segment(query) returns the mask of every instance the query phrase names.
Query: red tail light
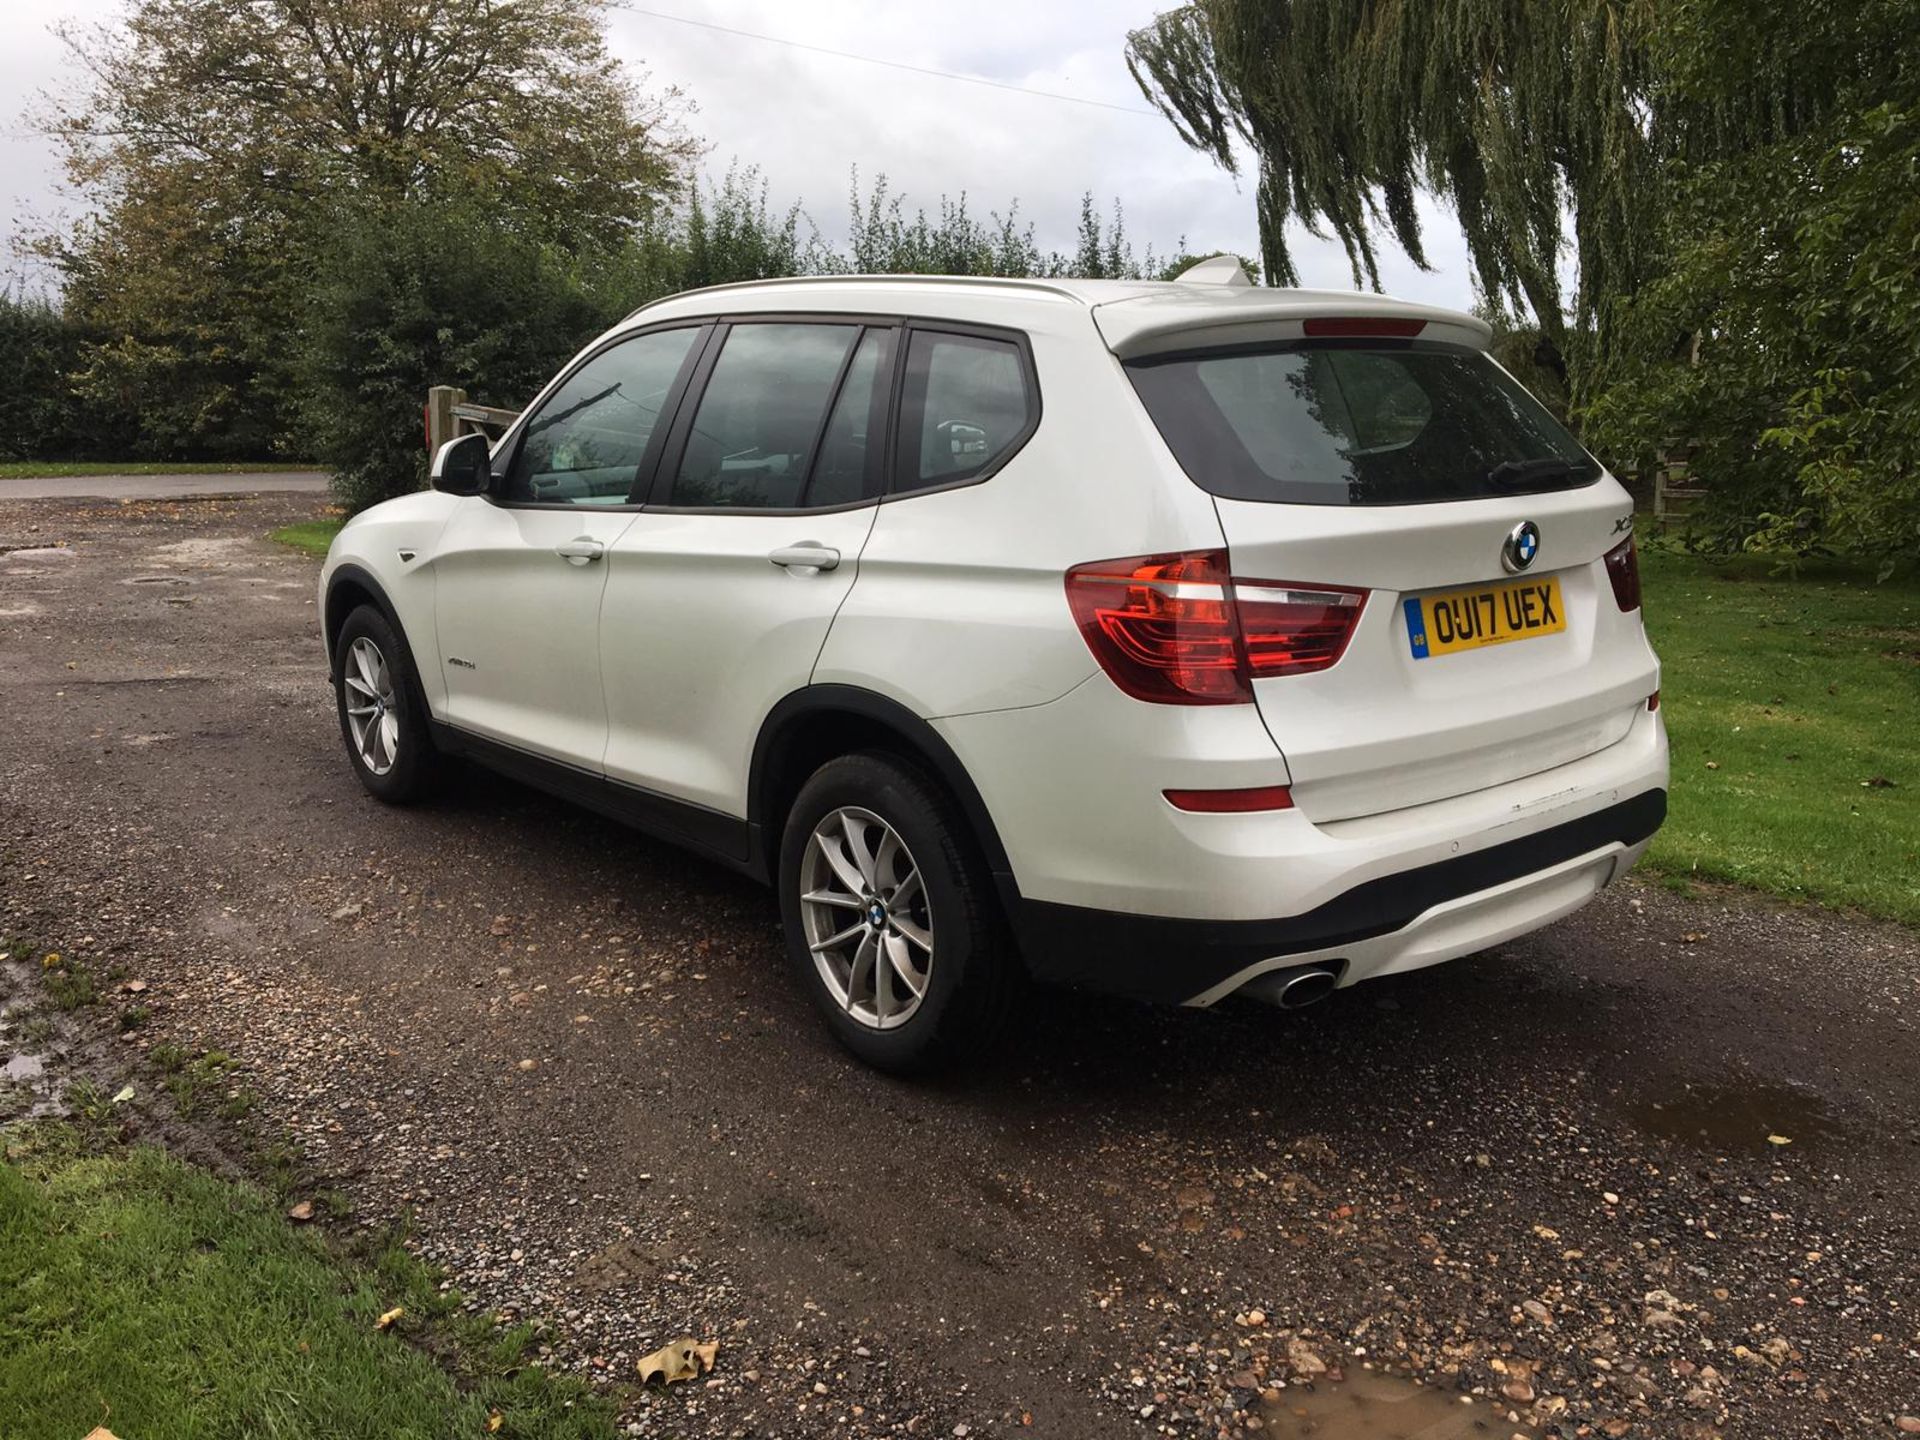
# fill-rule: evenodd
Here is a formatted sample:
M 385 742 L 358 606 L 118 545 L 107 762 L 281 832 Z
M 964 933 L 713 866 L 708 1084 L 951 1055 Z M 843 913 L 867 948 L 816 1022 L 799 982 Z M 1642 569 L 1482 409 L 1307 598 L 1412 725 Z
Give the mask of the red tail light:
M 1243 581 L 1234 583 L 1233 592 L 1251 672 L 1254 677 L 1305 673 L 1328 668 L 1341 657 L 1356 627 L 1367 592 L 1321 587 L 1310 588 Z
M 1641 588 L 1634 540 L 1630 539 L 1605 554 L 1604 561 L 1619 609 L 1625 612 L 1641 608 Z
M 1342 588 L 1293 586 L 1275 582 L 1230 580 L 1225 552 L 1216 550 L 1100 561 L 1075 567 L 1065 577 L 1068 602 L 1094 656 L 1124 693 L 1154 703 L 1225 704 L 1251 701 L 1253 679 L 1321 670 L 1338 661 L 1359 621 L 1367 592 Z

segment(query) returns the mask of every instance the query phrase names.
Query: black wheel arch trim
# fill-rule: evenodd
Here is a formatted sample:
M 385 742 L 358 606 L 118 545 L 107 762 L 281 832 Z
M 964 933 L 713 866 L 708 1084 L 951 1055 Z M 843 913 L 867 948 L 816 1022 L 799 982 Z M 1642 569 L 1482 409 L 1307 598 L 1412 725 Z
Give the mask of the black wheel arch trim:
M 321 615 L 322 633 L 328 661 L 331 667 L 334 636 L 336 629 L 331 617 L 336 592 L 348 581 L 365 592 L 408 650 L 408 657 L 418 675 L 417 659 L 412 654 L 410 641 L 384 588 L 376 578 L 362 566 L 349 562 L 339 566 L 329 578 Z M 350 610 L 340 616 L 343 623 Z
M 931 766 L 936 777 L 956 800 L 1005 900 L 1016 903 L 1019 895 L 1007 854 L 981 794 L 951 746 L 930 723 L 899 702 L 858 686 L 820 683 L 793 692 L 776 704 L 762 723 L 751 758 L 748 783 L 748 819 L 756 837 L 756 859 L 770 879 L 778 867 L 773 863 L 779 841 L 773 812 L 781 740 L 794 732 L 795 724 L 811 716 L 836 713 L 852 714 L 893 731 Z
M 331 678 L 334 658 L 333 643 L 335 628 L 330 619 L 335 593 L 348 580 L 366 592 L 376 609 L 392 630 L 405 654 L 412 681 L 413 698 L 430 725 L 434 720 L 432 706 L 426 695 L 420 667 L 409 636 L 383 586 L 369 571 L 356 564 L 344 563 L 329 577 L 321 618 L 324 645 Z M 351 613 L 350 608 L 340 616 L 342 625 Z

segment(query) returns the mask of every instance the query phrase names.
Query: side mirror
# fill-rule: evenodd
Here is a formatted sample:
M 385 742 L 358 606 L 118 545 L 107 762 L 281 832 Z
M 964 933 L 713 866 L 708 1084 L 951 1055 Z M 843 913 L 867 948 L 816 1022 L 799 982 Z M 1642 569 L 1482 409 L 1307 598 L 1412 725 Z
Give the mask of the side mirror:
M 486 493 L 492 482 L 490 444 L 485 434 L 473 433 L 455 438 L 443 444 L 435 455 L 430 472 L 431 487 L 435 490 L 455 495 L 470 496 Z

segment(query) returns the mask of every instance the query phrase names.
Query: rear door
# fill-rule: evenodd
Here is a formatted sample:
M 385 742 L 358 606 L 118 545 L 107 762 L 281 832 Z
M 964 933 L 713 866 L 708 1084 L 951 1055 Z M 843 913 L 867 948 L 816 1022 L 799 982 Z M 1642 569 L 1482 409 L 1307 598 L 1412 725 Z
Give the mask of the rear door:
M 709 346 L 660 467 L 649 507 L 613 547 L 600 634 L 600 659 L 611 721 L 605 769 L 612 778 L 734 816 L 744 815 L 747 766 L 762 721 L 775 702 L 807 684 L 833 618 L 849 590 L 875 515 L 896 332 L 892 325 L 823 318 L 816 320 L 741 320 L 722 327 Z
M 1603 557 L 1630 539 L 1631 499 L 1518 383 L 1470 345 L 1353 334 L 1156 357 L 1127 365 L 1136 388 L 1188 475 L 1214 493 L 1251 647 L 1282 656 L 1292 639 L 1281 621 L 1260 635 L 1263 597 L 1274 616 L 1298 615 L 1301 592 L 1324 586 L 1325 613 L 1350 629 L 1333 662 L 1256 667 L 1255 697 L 1293 776 L 1296 802 L 1311 820 L 1332 821 L 1442 799 L 1562 765 L 1623 738 L 1658 674 L 1635 610 L 1618 604 Z
M 664 436 L 662 423 L 692 366 L 701 328 L 693 324 L 620 339 L 585 360 L 543 399 L 511 443 L 493 494 L 465 499 L 440 538 L 433 563 L 437 639 L 446 692 L 442 719 L 474 733 L 598 774 L 607 738 L 607 715 L 600 671 L 599 620 L 609 553 L 638 516 L 636 486 Z

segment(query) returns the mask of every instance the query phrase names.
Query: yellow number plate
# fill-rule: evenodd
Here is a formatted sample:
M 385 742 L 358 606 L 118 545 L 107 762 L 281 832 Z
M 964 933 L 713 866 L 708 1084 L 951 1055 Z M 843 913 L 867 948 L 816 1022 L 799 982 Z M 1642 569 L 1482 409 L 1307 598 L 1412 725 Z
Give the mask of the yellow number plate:
M 1417 660 L 1565 630 L 1565 622 L 1560 583 L 1556 577 L 1520 580 L 1433 595 L 1407 597 L 1403 602 L 1412 653 Z

